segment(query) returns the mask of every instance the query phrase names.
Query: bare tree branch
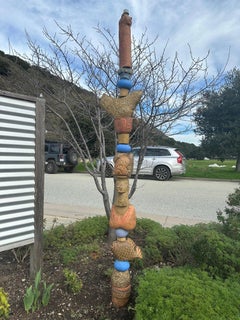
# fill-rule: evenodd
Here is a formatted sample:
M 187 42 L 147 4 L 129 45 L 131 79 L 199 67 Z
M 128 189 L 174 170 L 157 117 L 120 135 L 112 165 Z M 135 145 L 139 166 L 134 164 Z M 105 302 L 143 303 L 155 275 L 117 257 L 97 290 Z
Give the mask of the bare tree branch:
M 45 28 L 43 32 L 49 44 L 49 48 L 44 50 L 27 36 L 31 55 L 28 60 L 31 64 L 48 70 L 52 74 L 63 80 L 63 87 L 61 92 L 53 93 L 45 91 L 46 98 L 50 97 L 58 103 L 59 107 L 53 107 L 48 104 L 50 109 L 65 125 L 70 134 L 69 140 L 78 152 L 85 165 L 87 170 L 92 176 L 98 190 L 102 195 L 106 213 L 110 217 L 110 202 L 104 174 L 106 167 L 106 141 L 105 137 L 107 130 L 111 127 L 113 119 L 108 118 L 105 112 L 99 108 L 98 99 L 103 93 L 114 97 L 118 96 L 117 82 L 118 78 L 118 47 L 115 37 L 110 30 L 97 26 L 95 30 L 101 40 L 96 43 L 74 33 L 70 26 L 63 27 L 56 23 L 59 33 L 51 36 Z M 137 187 L 137 179 L 145 148 L 151 141 L 151 137 L 154 131 L 167 134 L 177 130 L 182 132 L 190 126 L 188 121 L 185 127 L 186 119 L 190 120 L 194 110 L 199 103 L 203 92 L 215 86 L 220 78 L 224 70 L 220 70 L 215 76 L 209 77 L 208 72 L 207 60 L 209 52 L 202 58 L 195 58 L 189 45 L 189 57 L 186 62 L 181 61 L 177 52 L 172 59 L 166 57 L 167 45 L 163 48 L 161 54 L 159 49 L 161 45 L 157 37 L 150 41 L 147 36 L 147 30 L 138 38 L 132 37 L 133 89 L 143 91 L 142 99 L 135 111 L 136 127 L 132 135 L 132 145 L 139 144 L 142 149 L 140 155 L 137 173 L 134 179 L 129 196 L 133 195 Z M 89 145 L 89 140 L 81 126 L 80 117 L 88 120 L 93 134 L 97 142 L 102 171 L 99 178 L 92 163 L 94 162 Z M 93 94 L 92 102 L 86 102 L 86 96 L 78 88 L 85 88 Z M 69 94 L 75 101 L 74 105 L 70 104 L 68 98 Z M 113 131 L 112 133 L 113 139 L 115 139 Z M 71 125 L 68 120 L 72 119 Z

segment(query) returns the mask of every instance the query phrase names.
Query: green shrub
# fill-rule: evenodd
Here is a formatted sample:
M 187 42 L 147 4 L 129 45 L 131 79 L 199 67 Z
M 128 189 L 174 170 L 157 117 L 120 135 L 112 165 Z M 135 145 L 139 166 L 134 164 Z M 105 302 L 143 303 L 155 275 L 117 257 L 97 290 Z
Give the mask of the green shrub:
M 177 238 L 174 232 L 169 228 L 164 228 L 160 224 L 149 219 L 139 219 L 135 230 L 133 234 L 133 238 L 137 236 L 137 238 L 142 240 L 141 243 L 137 243 L 141 248 L 143 252 L 143 264 L 145 267 L 154 264 L 158 264 L 162 262 L 171 260 L 171 252 L 174 247 L 176 243 Z
M 65 279 L 65 283 L 70 291 L 75 294 L 80 292 L 82 288 L 83 285 L 81 280 L 76 272 L 67 268 L 66 267 L 63 271 Z
M 150 266 L 156 264 L 163 263 L 161 262 L 170 263 L 179 266 L 187 264 L 190 265 L 195 265 L 195 259 L 193 255 L 193 245 L 196 240 L 199 239 L 200 235 L 207 230 L 220 230 L 220 225 L 215 223 L 209 224 L 200 224 L 192 226 L 182 225 L 175 226 L 171 228 L 163 228 L 160 224 L 149 219 L 138 219 L 136 228 L 133 234 L 133 238 L 136 237 L 138 241 L 137 244 L 142 247 L 143 255 L 143 266 Z M 141 239 L 141 243 L 139 243 L 139 239 Z M 134 260 L 134 265 L 136 264 Z
M 0 319 L 7 319 L 9 315 L 10 307 L 9 303 L 8 302 L 8 297 L 7 293 L 2 289 L 4 288 L 0 288 Z
M 199 224 L 191 226 L 185 225 L 177 225 L 172 227 L 172 231 L 176 234 L 177 239 L 171 251 L 172 260 L 175 266 L 191 265 L 194 266 L 195 264 L 195 258 L 193 254 L 193 247 L 194 243 L 198 240 L 205 231 L 210 230 L 219 230 L 219 224 L 213 223 L 208 224 Z
M 210 275 L 215 276 L 219 276 L 223 278 L 229 277 L 232 273 L 240 271 L 240 242 L 232 239 L 223 234 L 218 232 L 214 230 L 210 230 L 203 233 L 199 238 L 193 245 L 193 254 L 197 265 L 202 269 L 207 271 Z
M 73 240 L 75 244 L 90 243 L 94 240 L 99 239 L 104 239 L 108 231 L 108 224 L 107 217 L 105 216 L 97 216 L 95 217 L 91 217 L 75 223 L 69 228 L 73 230 L 72 231 Z
M 137 294 L 135 309 L 136 313 L 135 320 L 144 320 L 148 319 L 155 320 L 226 320 L 240 319 L 240 307 L 239 303 L 240 285 L 238 282 L 224 282 L 220 279 L 214 280 L 204 272 L 193 270 L 186 268 L 166 268 L 156 270 L 147 270 L 139 279 L 139 284 Z
M 54 228 L 50 230 L 44 231 L 44 246 L 47 250 L 47 248 L 55 248 L 59 249 L 73 246 L 77 245 L 81 245 L 83 243 L 90 243 L 94 240 L 99 240 L 104 239 L 107 233 L 108 227 L 108 222 L 106 216 L 97 216 L 95 217 L 91 217 L 74 223 L 67 226 L 61 225 Z
M 95 241 L 92 243 L 79 245 L 67 247 L 60 249 L 60 255 L 62 259 L 64 265 L 69 265 L 79 260 L 79 256 L 81 256 L 81 259 L 84 255 L 88 255 L 93 252 L 97 254 L 100 252 L 100 247 L 98 242 L 96 241 Z
M 240 187 L 237 187 L 233 193 L 229 194 L 227 199 L 227 203 L 229 207 L 225 207 L 224 212 L 223 212 L 219 210 L 217 213 L 217 217 L 219 222 L 223 224 L 223 230 L 225 234 L 233 238 L 233 239 L 240 240 Z

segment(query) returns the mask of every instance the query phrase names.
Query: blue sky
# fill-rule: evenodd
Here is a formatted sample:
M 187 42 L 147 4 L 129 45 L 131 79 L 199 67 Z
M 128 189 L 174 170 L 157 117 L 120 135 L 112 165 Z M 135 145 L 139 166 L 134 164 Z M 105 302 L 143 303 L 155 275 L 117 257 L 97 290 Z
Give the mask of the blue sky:
M 11 53 L 11 47 L 18 52 L 23 54 L 28 52 L 25 31 L 39 43 L 44 43 L 44 37 L 42 31 L 44 27 L 51 33 L 57 31 L 55 21 L 64 26 L 71 25 L 72 29 L 94 42 L 96 35 L 94 28 L 99 24 L 110 29 L 117 36 L 119 19 L 124 9 L 128 9 L 133 19 L 132 32 L 136 38 L 143 33 L 146 28 L 150 38 L 158 37 L 163 48 L 168 42 L 167 54 L 172 55 L 177 51 L 182 59 L 186 59 L 189 44 L 195 57 L 204 57 L 210 49 L 210 55 L 208 59 L 209 75 L 213 74 L 226 63 L 229 50 L 230 54 L 227 70 L 240 66 L 240 0 L 234 0 L 171 0 L 124 0 L 120 1 L 112 0 L 37 0 L 9 0 L 1 1 L 0 12 L 0 26 L 1 30 L 0 37 L 0 49 L 6 53 Z M 175 137 L 174 139 L 195 143 L 200 139 L 191 134 Z

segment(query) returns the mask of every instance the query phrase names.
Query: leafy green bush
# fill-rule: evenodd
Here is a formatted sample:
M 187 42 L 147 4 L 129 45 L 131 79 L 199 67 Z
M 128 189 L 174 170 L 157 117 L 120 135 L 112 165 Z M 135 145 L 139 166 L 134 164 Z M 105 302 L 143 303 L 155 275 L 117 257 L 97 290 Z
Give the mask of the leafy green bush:
M 227 199 L 227 203 L 229 207 L 225 207 L 224 212 L 223 212 L 219 210 L 217 213 L 217 217 L 219 222 L 223 224 L 223 230 L 225 234 L 233 238 L 233 239 L 240 240 L 240 187 L 237 187 L 233 193 L 229 194 Z
M 63 271 L 65 279 L 65 283 L 70 291 L 75 294 L 80 292 L 82 288 L 83 285 L 81 280 L 76 272 L 67 268 L 66 267 Z
M 8 297 L 7 293 L 2 289 L 4 288 L 0 288 L 0 319 L 7 319 L 9 315 L 10 307 L 9 303 L 8 302 Z
M 198 240 L 205 231 L 210 230 L 219 230 L 219 224 L 213 223 L 205 224 L 197 224 L 192 226 L 184 225 L 177 225 L 172 227 L 172 231 L 176 234 L 177 239 L 174 246 L 171 251 L 172 260 L 175 266 L 191 265 L 194 266 L 195 264 L 195 258 L 193 254 L 193 247 L 194 243 Z
M 98 254 L 100 251 L 100 246 L 98 242 L 96 241 L 92 242 L 94 243 L 90 243 L 79 245 L 74 245 L 69 247 L 61 248 L 59 253 L 62 259 L 64 265 L 69 265 L 79 260 L 79 256 L 81 256 L 81 259 L 84 255 L 88 255 L 94 252 L 96 254 Z
M 84 255 L 94 252 L 95 253 L 99 253 L 100 249 L 100 244 L 105 238 L 107 233 L 108 227 L 108 222 L 106 216 L 95 216 L 97 217 L 92 217 L 79 221 L 67 226 L 61 225 L 54 228 L 50 230 L 44 231 L 44 247 L 46 251 L 51 257 L 52 260 L 53 258 L 52 252 L 54 251 L 55 256 L 59 258 L 65 267 L 79 260 L 79 257 L 83 258 Z
M 97 216 L 95 217 L 91 217 L 74 223 L 67 226 L 61 225 L 54 228 L 50 230 L 44 231 L 44 248 L 64 248 L 79 245 L 83 243 L 90 243 L 94 240 L 99 240 L 103 239 L 106 235 L 108 228 L 108 222 L 106 216 Z
M 214 230 L 210 230 L 203 233 L 199 238 L 193 245 L 193 253 L 197 266 L 206 271 L 213 276 L 219 276 L 223 278 L 227 278 L 235 272 L 240 272 L 240 242 L 232 239 L 223 234 L 218 232 Z
M 163 263 L 161 262 L 170 263 L 179 266 L 187 264 L 190 265 L 195 265 L 195 258 L 193 255 L 193 244 L 200 237 L 202 233 L 208 230 L 220 230 L 220 225 L 215 223 L 209 224 L 200 224 L 192 226 L 182 225 L 175 226 L 171 228 L 163 228 L 160 224 L 149 219 L 138 219 L 136 228 L 132 236 L 141 239 L 141 243 L 136 243 L 142 247 L 143 255 L 143 266 L 150 266 L 156 264 Z
M 91 217 L 78 222 L 72 225 L 72 229 L 73 241 L 76 243 L 74 244 L 90 243 L 94 240 L 99 239 L 104 239 L 107 233 L 108 229 L 108 222 L 106 216 L 97 216 L 95 217 Z
M 68 238 L 68 234 L 67 233 L 66 228 L 64 225 L 60 225 L 53 228 L 54 229 L 44 231 L 44 249 L 55 248 L 53 249 L 58 248 L 65 245 L 66 242 Z
M 240 318 L 240 307 L 239 303 L 240 285 L 238 282 L 223 281 L 219 279 L 213 280 L 207 273 L 187 268 L 166 268 L 156 270 L 147 270 L 139 279 L 135 309 L 136 311 L 135 320 L 144 320 L 148 319 L 155 320 L 210 320 L 227 320 Z
M 150 265 L 157 264 L 164 261 L 171 260 L 171 252 L 174 247 L 176 243 L 177 238 L 173 230 L 169 228 L 164 228 L 160 224 L 149 219 L 138 219 L 136 227 L 133 233 L 132 238 L 136 237 L 142 241 L 137 243 L 142 249 L 143 253 L 143 264 L 145 267 Z

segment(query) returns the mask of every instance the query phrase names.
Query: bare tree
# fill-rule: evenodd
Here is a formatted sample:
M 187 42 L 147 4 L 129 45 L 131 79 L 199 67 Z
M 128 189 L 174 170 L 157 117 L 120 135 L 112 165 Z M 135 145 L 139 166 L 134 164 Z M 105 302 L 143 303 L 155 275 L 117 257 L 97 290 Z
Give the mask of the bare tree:
M 106 134 L 112 134 L 112 139 L 115 139 L 114 132 L 111 128 L 112 120 L 99 106 L 99 98 L 103 93 L 116 98 L 118 94 L 117 84 L 118 76 L 118 44 L 113 34 L 107 29 L 97 27 L 96 32 L 100 40 L 96 43 L 74 33 L 70 26 L 65 28 L 57 24 L 59 34 L 52 35 L 45 29 L 44 34 L 49 44 L 48 49 L 43 49 L 28 36 L 28 42 L 31 52 L 31 56 L 24 57 L 33 65 L 47 70 L 52 74 L 58 77 L 62 82 L 61 90 L 57 92 L 52 92 L 46 89 L 44 93 L 47 102 L 55 100 L 58 106 L 54 108 L 48 103 L 49 110 L 60 118 L 67 128 L 69 133 L 67 138 L 78 152 L 88 171 L 93 178 L 97 188 L 103 198 L 106 215 L 110 217 L 110 201 L 105 178 L 106 160 Z M 177 132 L 186 130 L 182 123 L 179 130 L 179 122 L 185 120 L 191 116 L 194 109 L 198 104 L 203 92 L 215 85 L 221 75 L 222 71 L 211 78 L 208 74 L 207 60 L 208 54 L 202 58 L 194 58 L 189 46 L 188 64 L 180 60 L 177 53 L 172 59 L 166 56 L 166 46 L 161 53 L 156 51 L 156 46 L 160 46 L 157 38 L 150 42 L 146 32 L 141 35 L 140 39 L 132 38 L 133 88 L 143 90 L 143 96 L 135 112 L 136 123 L 134 132 L 132 132 L 132 145 L 137 144 L 141 146 L 138 168 L 138 173 L 146 146 L 151 143 L 151 137 L 154 132 L 168 133 L 173 131 Z M 100 176 L 97 174 L 92 155 L 89 148 L 89 136 L 83 131 L 79 118 L 88 119 L 89 130 L 97 141 L 98 152 L 102 170 Z M 138 174 L 136 174 L 130 191 L 129 198 L 136 192 Z M 79 88 L 85 88 L 93 94 L 91 99 Z

